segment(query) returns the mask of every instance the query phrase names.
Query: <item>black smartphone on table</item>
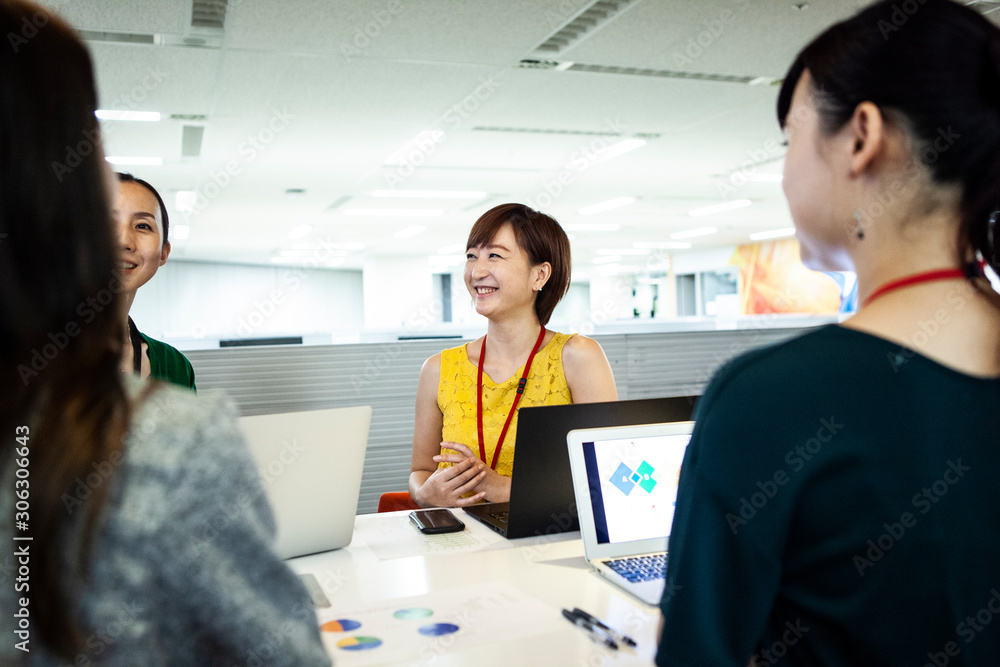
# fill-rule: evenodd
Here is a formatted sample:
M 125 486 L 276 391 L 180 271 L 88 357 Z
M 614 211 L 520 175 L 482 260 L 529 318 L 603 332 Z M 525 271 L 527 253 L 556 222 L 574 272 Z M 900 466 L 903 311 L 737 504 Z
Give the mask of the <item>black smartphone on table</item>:
M 420 510 L 414 511 L 409 514 L 410 521 L 422 532 L 426 534 L 437 534 L 455 532 L 464 530 L 465 524 L 460 520 L 450 511 L 446 509 L 431 509 L 427 510 Z

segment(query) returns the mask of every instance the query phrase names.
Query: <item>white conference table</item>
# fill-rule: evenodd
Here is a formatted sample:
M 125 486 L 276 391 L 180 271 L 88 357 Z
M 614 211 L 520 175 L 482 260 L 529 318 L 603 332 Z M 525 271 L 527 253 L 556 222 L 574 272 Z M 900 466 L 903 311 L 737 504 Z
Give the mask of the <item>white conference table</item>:
M 288 560 L 295 573 L 313 574 L 332 606 L 316 609 L 321 624 L 346 620 L 361 624 L 348 632 L 353 623 L 340 624 L 346 631 L 322 631 L 325 646 L 337 666 L 378 664 L 490 666 L 563 665 L 651 665 L 656 651 L 655 636 L 660 614 L 658 608 L 645 605 L 590 571 L 584 560 L 582 542 L 577 532 L 507 541 L 459 509 L 453 511 L 467 525 L 464 532 L 429 538 L 409 525 L 407 511 L 357 516 L 351 544 L 346 548 Z M 588 633 L 563 619 L 561 609 L 581 608 L 634 639 L 638 647 L 613 650 L 593 641 Z M 338 642 L 376 644 L 368 636 L 383 642 L 366 651 L 338 648 Z

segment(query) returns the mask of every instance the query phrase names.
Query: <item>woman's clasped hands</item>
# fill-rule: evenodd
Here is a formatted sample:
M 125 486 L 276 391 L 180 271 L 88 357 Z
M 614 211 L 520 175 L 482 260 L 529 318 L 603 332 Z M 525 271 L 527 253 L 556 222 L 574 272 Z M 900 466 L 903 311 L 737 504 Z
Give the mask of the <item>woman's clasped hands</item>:
M 446 441 L 441 443 L 441 448 L 453 450 L 458 453 L 434 455 L 433 460 L 437 463 L 450 463 L 450 466 L 436 469 L 427 479 L 423 488 L 424 501 L 435 506 L 451 507 L 456 506 L 468 506 L 482 501 L 491 502 L 505 502 L 509 500 L 510 479 L 497 473 L 478 458 L 468 446 L 457 442 Z

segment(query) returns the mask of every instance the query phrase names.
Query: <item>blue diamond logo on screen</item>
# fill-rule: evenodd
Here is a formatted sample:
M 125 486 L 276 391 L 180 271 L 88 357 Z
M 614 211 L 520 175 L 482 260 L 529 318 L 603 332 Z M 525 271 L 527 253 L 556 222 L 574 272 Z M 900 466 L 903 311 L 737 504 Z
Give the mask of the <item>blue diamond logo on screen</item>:
M 632 481 L 637 483 L 641 481 L 642 480 L 642 476 L 637 473 L 634 473 L 631 477 Z
M 644 460 L 637 470 L 637 474 L 641 476 L 642 481 L 637 482 L 639 486 L 648 493 L 651 493 L 658 482 L 651 477 L 655 469 L 646 461 Z
M 609 481 L 627 496 L 628 496 L 635 486 L 635 483 L 629 478 L 633 475 L 633 471 L 623 463 L 620 464 L 612 476 Z

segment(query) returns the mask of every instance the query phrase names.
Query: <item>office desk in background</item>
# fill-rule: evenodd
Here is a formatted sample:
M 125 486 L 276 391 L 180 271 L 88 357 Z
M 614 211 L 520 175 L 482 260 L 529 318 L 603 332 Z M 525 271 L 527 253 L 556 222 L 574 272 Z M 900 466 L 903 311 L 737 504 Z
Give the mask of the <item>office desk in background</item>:
M 314 575 L 332 607 L 316 609 L 321 624 L 331 630 L 320 633 L 336 666 L 384 664 L 503 667 L 551 666 L 651 665 L 656 651 L 655 636 L 660 610 L 640 603 L 590 571 L 583 557 L 583 548 L 578 532 L 507 541 L 460 510 L 452 510 L 467 525 L 463 532 L 426 537 L 410 525 L 407 512 L 358 515 L 350 547 L 287 561 L 296 573 Z M 562 618 L 561 608 L 581 608 L 635 639 L 639 646 L 615 651 L 593 642 L 586 632 Z M 382 641 L 381 645 L 360 651 L 369 636 Z M 354 651 L 337 646 L 344 640 L 360 644 Z

